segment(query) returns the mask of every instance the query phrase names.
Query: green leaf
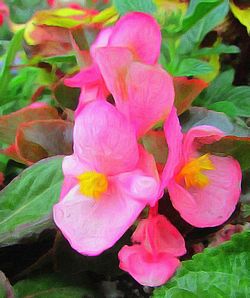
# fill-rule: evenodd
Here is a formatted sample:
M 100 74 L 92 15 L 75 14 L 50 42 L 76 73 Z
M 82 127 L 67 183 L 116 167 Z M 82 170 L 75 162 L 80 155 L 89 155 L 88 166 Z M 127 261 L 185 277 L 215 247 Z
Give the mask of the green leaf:
M 244 217 L 249 217 L 250 215 L 250 205 L 244 204 L 242 209 Z
M 208 47 L 201 48 L 194 51 L 191 54 L 192 57 L 209 56 L 213 55 L 228 54 L 236 54 L 240 52 L 240 50 L 237 46 L 231 45 L 220 44 L 210 48 Z
M 189 113 L 183 114 L 183 117 L 181 117 L 182 130 L 185 132 L 192 127 L 202 125 L 209 125 L 214 126 L 221 130 L 225 132 L 226 136 L 233 136 L 245 138 L 250 138 L 250 129 L 243 123 L 238 123 L 230 118 L 225 114 L 221 112 L 217 112 L 213 111 L 200 107 L 192 107 L 189 111 Z
M 43 160 L 26 169 L 6 187 L 0 192 L 0 246 L 4 246 L 17 243 L 22 239 L 38 233 L 45 229 L 53 226 L 51 215 L 52 207 L 57 201 L 59 197 L 63 179 L 62 170 L 62 157 L 56 157 Z
M 14 287 L 15 293 L 17 298 L 73 298 L 92 297 L 96 297 L 92 291 L 74 282 L 69 281 L 59 275 L 55 274 L 48 274 L 42 276 L 34 277 L 30 279 L 19 281 Z
M 174 71 L 174 76 L 197 76 L 199 75 L 208 73 L 212 71 L 214 69 L 206 62 L 201 60 L 190 58 L 185 58 L 187 59 L 183 59 L 178 66 Z
M 237 116 L 237 110 L 234 104 L 228 101 L 221 101 L 214 103 L 208 106 L 208 109 L 213 110 L 218 112 L 222 112 L 233 118 Z
M 192 22 L 192 26 L 182 35 L 179 46 L 178 50 L 179 54 L 186 55 L 190 53 L 195 49 L 197 49 L 199 45 L 207 33 L 211 31 L 215 27 L 222 22 L 227 14 L 229 9 L 229 5 L 228 0 L 216 1 L 217 5 L 214 5 L 213 9 L 210 9 L 207 14 L 204 5 L 199 16 L 201 17 L 195 21 L 197 22 Z M 205 2 L 203 1 L 191 0 L 190 6 L 192 7 L 198 3 Z M 204 1 L 207 2 L 212 2 L 208 5 L 215 1 Z
M 11 41 L 8 47 L 8 49 L 5 55 L 0 75 L 0 97 L 1 99 L 5 97 L 5 92 L 8 88 L 8 84 L 11 77 L 10 71 L 10 67 L 14 60 L 18 51 L 21 47 L 23 38 L 24 30 L 19 30 L 14 36 Z
M 250 231 L 248 230 L 242 233 L 234 235 L 231 240 L 215 248 L 208 248 L 202 253 L 194 255 L 192 260 L 182 262 L 182 266 L 178 271 L 175 277 L 171 279 L 169 283 L 155 291 L 153 297 L 158 298 L 186 297 L 189 298 L 218 297 L 222 298 L 227 297 L 248 297 L 250 290 Z
M 250 86 L 233 86 L 232 84 L 234 76 L 234 70 L 230 69 L 222 73 L 210 84 L 208 88 L 201 93 L 199 97 L 195 100 L 194 105 L 203 106 L 217 111 L 221 111 L 232 117 L 250 117 Z
M 119 14 L 123 15 L 127 13 L 127 12 L 136 11 L 148 13 L 153 13 L 156 11 L 156 7 L 152 0 L 146 0 L 148 1 L 142 0 L 132 0 L 134 1 L 128 0 L 113 0 L 113 3 Z
M 182 32 L 185 32 L 201 19 L 205 17 L 212 10 L 220 4 L 222 3 L 222 0 L 194 0 L 196 1 L 191 1 L 188 7 L 188 9 L 182 23 Z
M 71 63 L 76 64 L 76 58 L 74 54 L 69 54 L 67 55 L 63 55 L 47 57 L 43 57 L 42 56 L 41 61 L 46 62 L 51 64 L 62 63 Z

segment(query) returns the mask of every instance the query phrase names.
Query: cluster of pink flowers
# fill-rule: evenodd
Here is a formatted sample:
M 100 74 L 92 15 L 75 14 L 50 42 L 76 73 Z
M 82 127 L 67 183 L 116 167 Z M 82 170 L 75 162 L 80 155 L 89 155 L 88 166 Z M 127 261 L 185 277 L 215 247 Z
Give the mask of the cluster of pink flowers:
M 180 263 L 178 258 L 186 253 L 185 242 L 179 231 L 162 215 L 158 214 L 158 201 L 167 189 L 173 205 L 187 222 L 197 227 L 209 227 L 219 225 L 226 221 L 234 210 L 240 195 L 241 172 L 238 162 L 230 157 L 224 157 L 201 153 L 200 149 L 203 144 L 210 144 L 224 137 L 223 132 L 212 126 L 196 126 L 183 135 L 174 105 L 174 90 L 172 78 L 157 62 L 160 54 L 161 36 L 159 25 L 150 15 L 139 13 L 129 13 L 123 17 L 112 27 L 102 30 L 90 50 L 92 64 L 73 77 L 65 80 L 65 85 L 82 88 L 78 107 L 75 113 L 74 140 L 74 155 L 64 157 L 63 166 L 64 180 L 60 200 L 53 208 L 55 222 L 72 247 L 81 254 L 92 256 L 98 255 L 115 244 L 120 238 L 135 222 L 145 207 L 149 208 L 148 217 L 140 221 L 132 237 L 132 245 L 123 247 L 119 253 L 120 268 L 128 272 L 142 285 L 157 286 L 166 282 L 174 273 Z M 154 158 L 142 145 L 141 139 L 158 121 L 164 121 L 164 131 L 168 149 L 168 158 L 163 170 L 159 172 Z

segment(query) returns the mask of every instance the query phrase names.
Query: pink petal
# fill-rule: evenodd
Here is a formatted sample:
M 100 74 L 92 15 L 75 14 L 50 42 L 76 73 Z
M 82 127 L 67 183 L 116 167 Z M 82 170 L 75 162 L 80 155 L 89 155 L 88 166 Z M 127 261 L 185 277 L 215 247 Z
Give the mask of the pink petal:
M 190 157 L 194 157 L 198 154 L 196 151 L 205 144 L 210 144 L 220 140 L 225 134 L 220 130 L 218 128 L 211 126 L 204 125 L 200 126 L 197 126 L 192 128 L 185 134 L 183 142 L 183 156 L 186 162 Z
M 109 41 L 109 45 L 119 47 L 125 47 L 129 49 L 134 55 L 136 59 L 145 63 L 152 64 L 156 63 L 160 53 L 161 39 L 160 27 L 159 26 L 153 17 L 147 14 L 138 12 L 128 13 L 117 22 L 110 37 Z
M 65 85 L 71 87 L 77 87 L 81 88 L 81 92 L 79 100 L 79 103 L 75 115 L 77 116 L 80 111 L 85 105 L 86 103 L 99 99 L 104 101 L 109 94 L 109 92 L 106 86 L 101 74 L 96 64 L 93 64 L 93 65 L 86 69 L 82 70 L 74 76 L 70 78 L 65 79 L 64 82 Z
M 197 227 L 210 227 L 219 225 L 225 222 L 231 215 L 234 211 L 240 195 L 241 171 L 240 167 L 237 161 L 230 157 L 226 157 L 210 156 L 211 160 L 215 167 L 215 170 L 203 171 L 209 177 L 209 184 L 203 188 L 193 187 L 187 190 L 173 180 L 169 184 L 168 189 L 173 206 L 179 211 L 181 216 L 189 223 Z
M 120 263 L 119 267 L 123 270 L 127 272 L 138 282 L 143 285 L 148 286 L 159 286 L 163 284 L 172 277 L 178 267 L 180 263 L 178 259 L 169 254 L 165 253 L 161 253 L 156 256 L 151 254 L 140 245 L 134 245 L 132 246 L 124 246 L 120 251 L 118 255 Z
M 125 190 L 121 188 L 114 178 L 110 184 L 107 192 L 101 198 L 97 199 L 88 198 L 82 195 L 79 191 L 79 187 L 75 186 L 67 195 L 64 199 L 55 205 L 53 210 L 54 216 L 54 220 L 56 224 L 70 243 L 72 247 L 80 253 L 91 256 L 100 254 L 105 250 L 111 247 L 125 232 L 134 222 L 145 206 L 145 204 L 126 195 Z
M 142 135 L 147 131 L 157 122 L 165 119 L 171 111 L 174 99 L 174 90 L 172 78 L 162 69 L 158 66 L 151 66 L 136 62 L 133 62 L 133 58 L 128 50 L 123 48 L 114 48 L 98 48 L 95 53 L 95 57 L 106 84 L 114 98 L 118 109 L 121 112 L 131 121 L 135 124 L 138 136 Z
M 92 44 L 90 49 L 92 57 L 94 57 L 94 52 L 96 48 L 103 47 L 107 46 L 111 35 L 113 31 L 113 27 L 108 27 L 103 29 L 102 29 L 97 36 L 95 40 Z
M 147 152 L 141 147 L 139 147 L 139 160 L 136 166 L 136 169 L 132 172 L 128 172 L 120 174 L 116 176 L 119 182 L 124 189 L 125 192 L 130 196 L 147 204 L 154 206 L 156 202 L 159 198 L 158 194 L 159 192 L 159 186 L 160 186 L 158 173 L 157 171 L 155 162 L 153 156 Z
M 162 215 L 157 214 L 159 215 L 151 217 L 141 220 L 137 228 L 132 236 L 132 241 L 135 242 L 140 243 L 150 252 L 154 254 L 161 253 L 168 253 L 174 256 L 180 256 L 186 253 L 185 243 L 184 239 L 177 229 Z
M 91 170 L 91 166 L 86 163 L 81 162 L 77 157 L 76 155 L 72 155 L 64 157 L 63 161 L 62 166 L 64 177 L 64 179 L 60 195 L 60 200 L 62 200 L 73 187 L 77 185 L 78 181 L 76 177 L 84 172 L 89 171 Z
M 162 181 L 161 186 L 161 190 L 162 190 L 167 187 L 169 181 L 173 176 L 177 166 L 181 160 L 182 158 L 182 144 L 183 136 L 181 130 L 181 128 L 175 107 L 173 107 L 171 112 L 169 116 L 164 125 L 164 130 L 168 147 L 168 155 L 167 162 L 163 170 L 162 176 L 161 179 Z
M 138 161 L 138 147 L 134 128 L 114 106 L 105 101 L 98 100 L 88 104 L 79 114 L 76 118 L 74 130 L 74 151 L 80 160 L 86 161 L 97 171 L 108 175 L 112 175 L 128 171 L 133 170 Z
M 108 89 L 111 93 L 116 101 L 121 102 L 126 101 L 128 96 L 127 93 L 126 78 L 129 65 L 132 63 L 133 59 L 132 53 L 126 48 L 112 47 L 105 47 L 103 48 L 99 48 L 95 50 L 95 59 L 97 63 Z
M 159 121 L 166 119 L 172 109 L 174 98 L 174 90 L 172 78 L 162 69 L 157 66 L 150 66 L 135 62 L 130 65 L 126 80 L 126 84 L 128 92 L 128 100 L 130 120 L 134 122 L 137 130 L 137 134 L 140 136 L 144 134 L 155 124 Z M 119 99 L 116 103 L 119 110 L 121 111 Z

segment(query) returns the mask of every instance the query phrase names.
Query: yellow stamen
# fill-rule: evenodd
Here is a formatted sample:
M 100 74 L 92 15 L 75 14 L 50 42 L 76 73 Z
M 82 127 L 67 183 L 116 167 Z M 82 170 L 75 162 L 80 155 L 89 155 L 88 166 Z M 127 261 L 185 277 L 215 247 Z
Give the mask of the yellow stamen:
M 100 197 L 103 193 L 107 191 L 108 187 L 108 182 L 107 178 L 104 174 L 93 171 L 88 171 L 76 177 L 79 181 L 80 187 L 80 191 L 83 195 L 96 199 L 100 198 Z
M 176 178 L 177 181 L 180 182 L 180 180 L 184 179 L 187 188 L 189 188 L 193 186 L 202 188 L 208 185 L 209 183 L 209 178 L 201 171 L 208 170 L 214 170 L 215 168 L 212 162 L 209 157 L 209 154 L 205 154 L 198 158 L 192 159 L 183 167 L 179 173 Z

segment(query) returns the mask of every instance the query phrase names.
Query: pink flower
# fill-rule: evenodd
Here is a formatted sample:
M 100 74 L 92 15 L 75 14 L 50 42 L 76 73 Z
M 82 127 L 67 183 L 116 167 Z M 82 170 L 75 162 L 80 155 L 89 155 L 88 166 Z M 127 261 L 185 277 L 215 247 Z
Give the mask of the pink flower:
M 121 18 L 113 28 L 106 47 L 96 47 L 93 53 L 96 62 L 107 86 L 114 98 L 117 107 L 136 127 L 138 137 L 142 136 L 158 121 L 165 120 L 172 108 L 174 97 L 174 91 L 172 78 L 156 63 L 160 53 L 161 37 L 159 25 L 156 22 L 149 14 L 137 13 L 130 13 Z
M 183 135 L 175 109 L 174 108 L 164 127 L 169 150 L 168 155 L 168 159 L 162 175 L 162 185 L 168 189 L 171 201 L 182 217 L 189 223 L 197 227 L 207 227 L 220 225 L 226 221 L 234 211 L 240 195 L 241 174 L 241 170 L 238 162 L 231 157 L 216 156 L 208 153 L 204 154 L 199 151 L 203 145 L 213 143 L 219 140 L 224 136 L 223 132 L 216 128 L 211 126 L 199 126 L 191 128 L 187 133 Z
M 79 102 L 79 106 L 76 112 L 76 116 L 81 108 L 88 102 L 98 99 L 106 99 L 110 92 L 113 96 L 118 110 L 124 114 L 128 120 L 134 123 L 138 138 L 145 133 L 157 122 L 166 119 L 172 107 L 174 99 L 174 90 L 172 78 L 156 63 L 160 52 L 161 38 L 160 29 L 154 18 L 147 14 L 141 13 L 129 13 L 120 19 L 115 26 L 102 30 L 96 40 L 91 47 L 90 51 L 94 62 L 90 68 L 80 71 L 80 73 L 73 77 L 64 81 L 66 85 L 72 87 L 81 87 L 81 94 Z
M 134 128 L 117 109 L 106 101 L 97 100 L 88 104 L 85 108 L 80 111 L 75 121 L 74 134 L 74 155 L 65 157 L 63 162 L 64 182 L 60 202 L 54 206 L 54 221 L 75 250 L 86 255 L 98 255 L 113 245 L 133 223 L 147 204 L 155 204 L 159 189 L 159 180 L 154 159 L 142 147 L 138 147 Z
M 177 257 L 186 253 L 185 244 L 184 239 L 175 227 L 162 215 L 158 215 L 142 220 L 139 224 L 136 230 L 132 236 L 132 242 L 137 243 L 132 246 L 124 246 L 119 253 L 120 264 L 120 268 L 126 271 L 134 277 L 140 284 L 148 286 L 158 286 L 163 284 L 173 275 L 180 263 Z
M 97 65 L 93 59 L 93 51 L 99 47 L 106 46 L 108 42 L 110 35 L 112 32 L 112 27 L 108 27 L 110 28 L 103 29 L 98 35 L 96 39 L 92 45 L 91 44 L 90 53 L 93 61 L 91 65 L 84 69 L 80 70 L 80 72 L 70 78 L 65 79 L 64 82 L 65 85 L 71 87 L 77 87 L 81 88 L 81 93 L 79 99 L 79 103 L 77 108 L 75 112 L 76 117 L 83 107 L 88 103 L 95 100 L 106 100 L 106 99 L 110 93 L 107 88 L 102 76 Z

